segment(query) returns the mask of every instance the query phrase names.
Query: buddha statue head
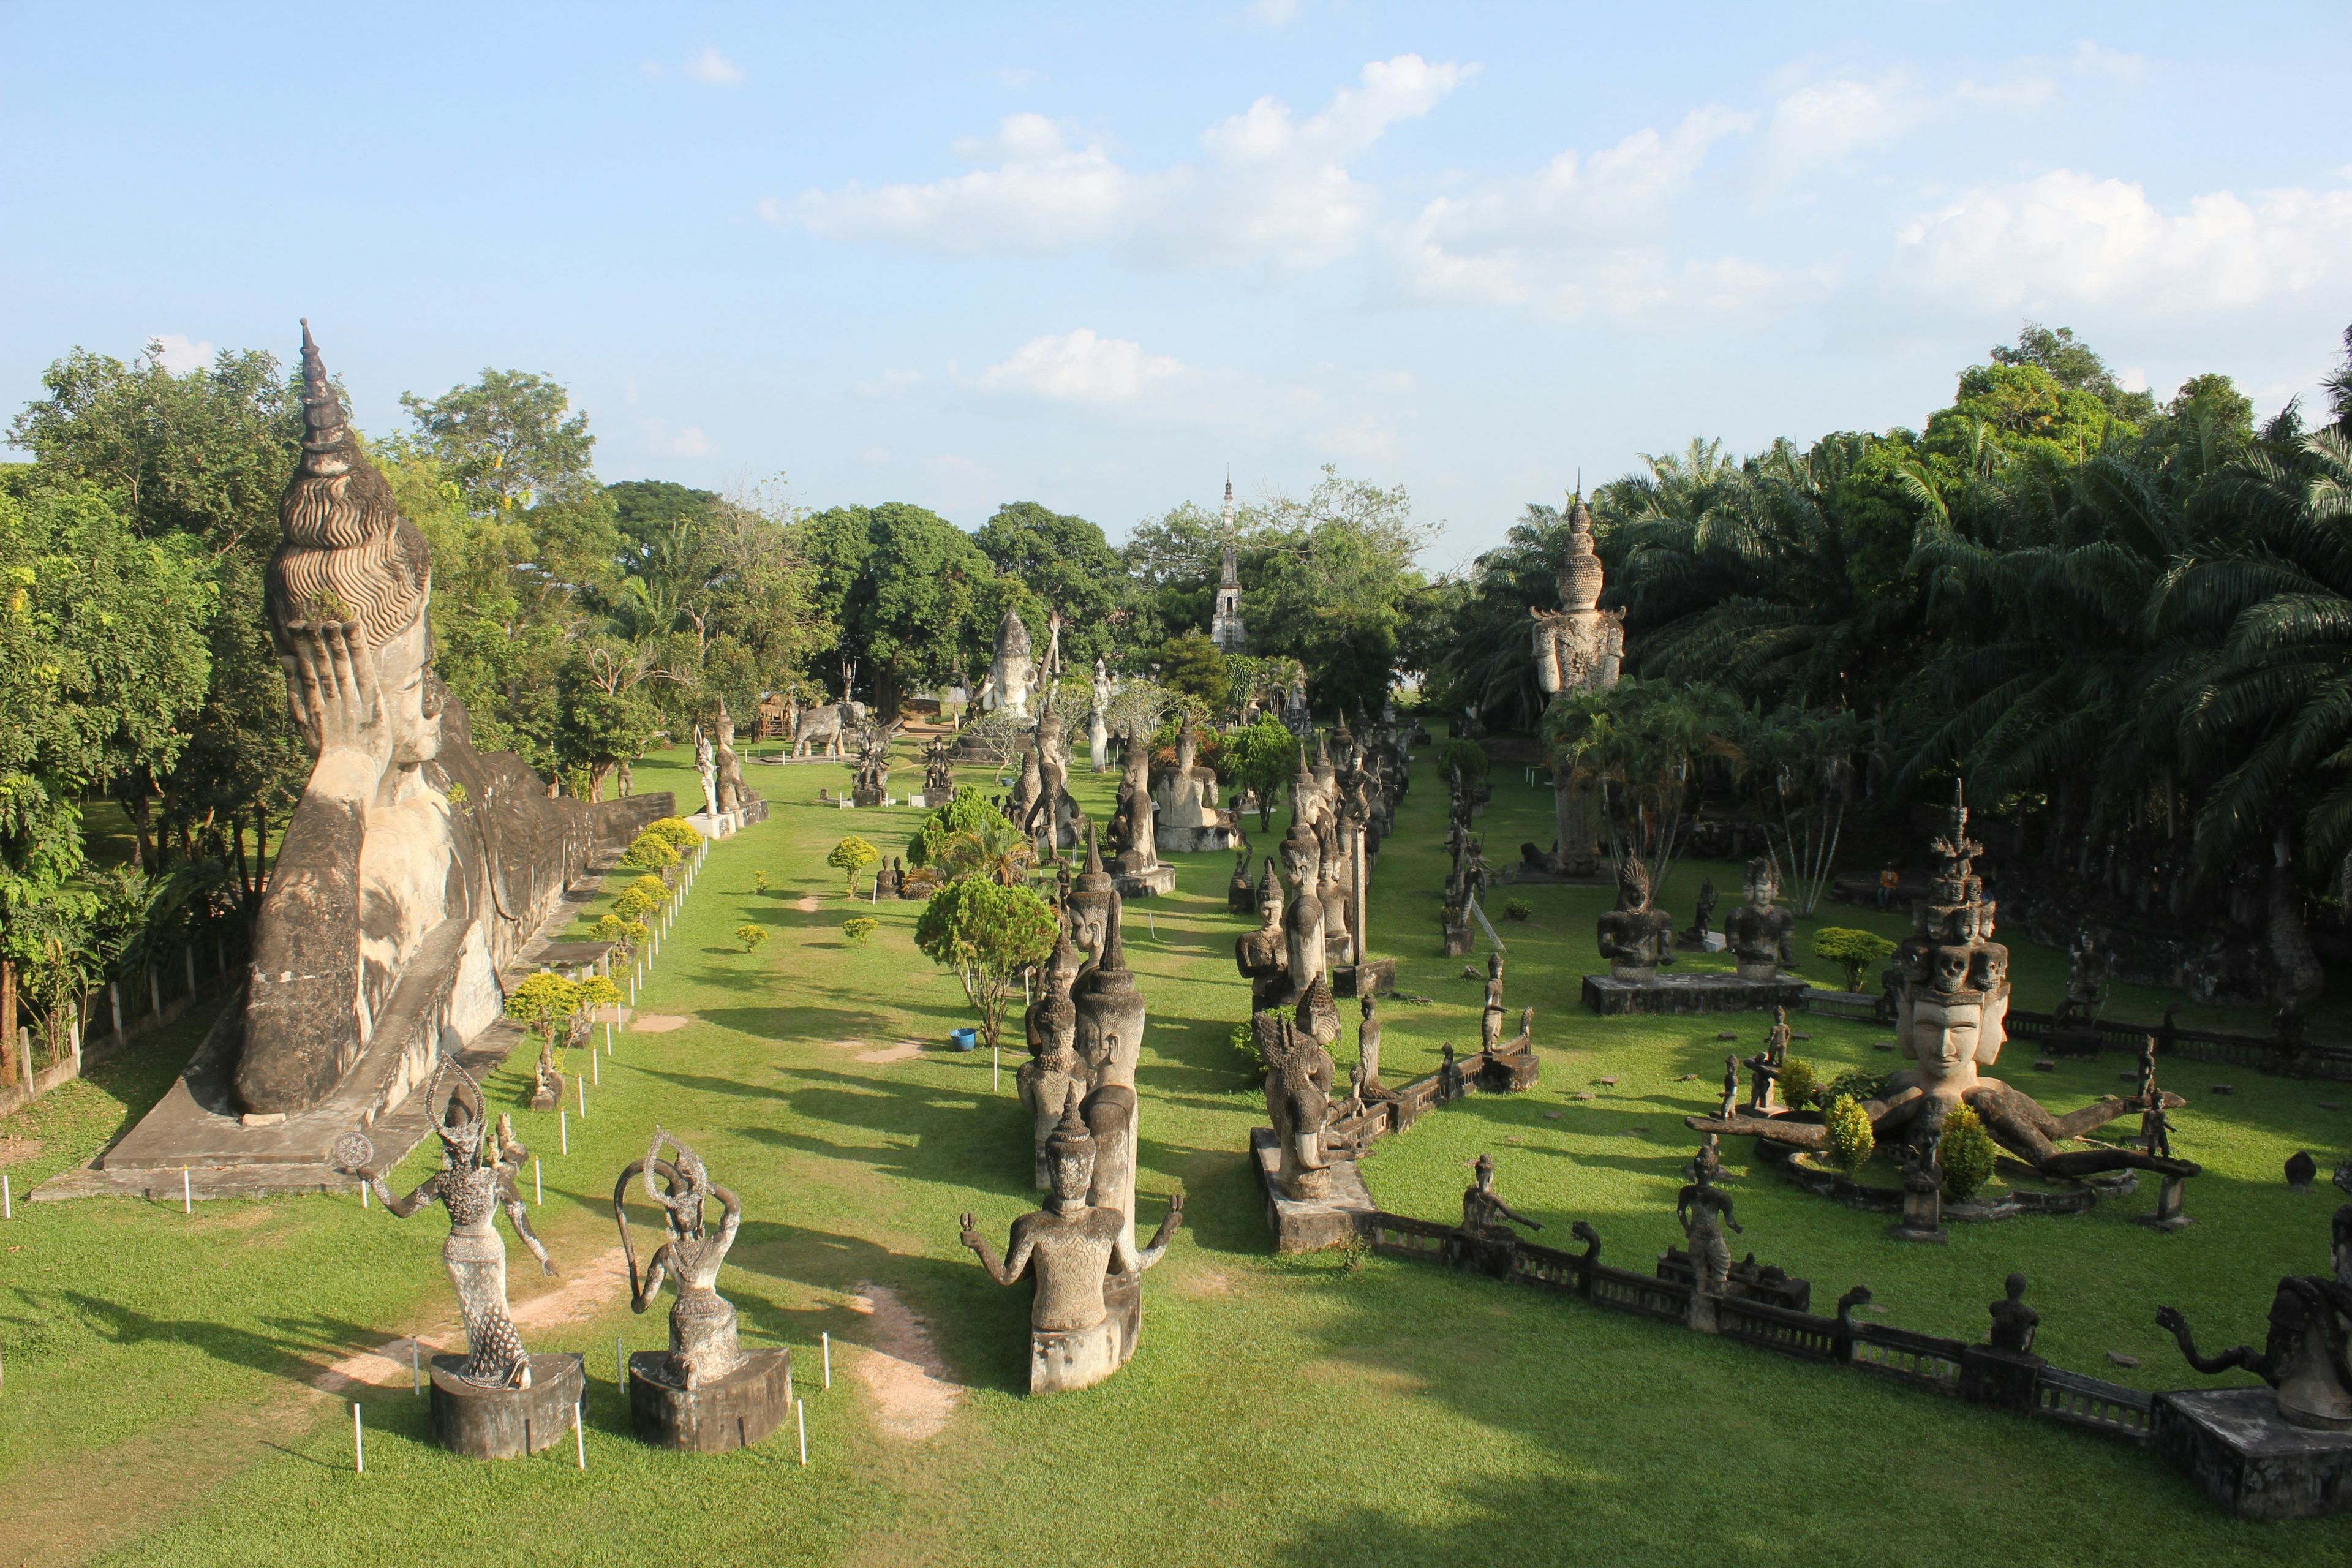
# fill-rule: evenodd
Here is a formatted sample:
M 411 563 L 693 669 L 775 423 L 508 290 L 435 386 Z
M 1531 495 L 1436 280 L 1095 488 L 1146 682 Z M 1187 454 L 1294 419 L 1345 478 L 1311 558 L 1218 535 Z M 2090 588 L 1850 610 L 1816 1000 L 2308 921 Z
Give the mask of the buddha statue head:
M 1096 1143 L 1081 1114 L 1083 1089 L 1075 1083 L 1069 1087 L 1061 1118 L 1047 1138 L 1045 1147 L 1052 1193 L 1048 1205 L 1056 1213 L 1071 1213 L 1087 1209 L 1097 1157 Z
M 1745 870 L 1744 888 L 1748 903 L 1751 906 L 1761 908 L 1772 906 L 1780 896 L 1780 878 L 1776 859 L 1769 855 L 1752 858 Z
M 1264 872 L 1256 886 L 1255 900 L 1263 929 L 1272 931 L 1280 925 L 1285 905 L 1285 897 L 1281 881 L 1276 872 L 1274 858 L 1265 859 Z
M 1290 830 L 1278 847 L 1284 877 L 1295 887 L 1304 891 L 1313 890 L 1318 885 L 1321 859 L 1319 841 L 1303 818 L 1294 816 Z
M 1198 742 L 1192 713 L 1187 710 L 1180 724 L 1177 738 L 1176 771 L 1180 779 L 1189 776 L 1196 762 L 1198 748 Z
M 1603 569 L 1595 553 L 1591 531 L 1591 513 L 1580 496 L 1572 500 L 1568 518 L 1570 531 L 1557 576 L 1557 584 L 1563 609 L 1571 612 L 1589 612 L 1596 609 L 1603 584 Z
M 1639 912 L 1648 910 L 1652 895 L 1651 873 L 1645 862 L 1630 849 L 1620 856 L 1617 868 L 1617 911 Z
M 296 721 L 315 754 L 324 743 L 306 670 L 340 669 L 347 659 L 361 690 L 375 687 L 396 766 L 413 768 L 440 753 L 443 691 L 433 671 L 426 613 L 430 582 L 430 552 L 420 531 L 399 512 L 390 487 L 359 447 L 305 321 L 302 348 L 304 430 L 299 461 L 279 501 L 283 537 L 265 573 L 265 607 L 272 639 L 284 667 Z

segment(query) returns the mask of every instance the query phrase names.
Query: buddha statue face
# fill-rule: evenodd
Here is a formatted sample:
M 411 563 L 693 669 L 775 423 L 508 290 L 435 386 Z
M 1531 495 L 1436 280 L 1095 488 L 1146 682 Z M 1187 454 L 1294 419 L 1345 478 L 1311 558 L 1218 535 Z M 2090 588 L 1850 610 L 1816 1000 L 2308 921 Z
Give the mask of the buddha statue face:
M 380 649 L 380 692 L 385 718 L 392 730 L 394 763 L 412 766 L 436 758 L 441 750 L 442 689 L 430 666 L 430 638 L 425 616 L 420 616 Z
M 2006 996 L 1968 997 L 1928 995 L 1916 997 L 1904 1009 L 1903 1053 L 1916 1061 L 1923 1085 L 1932 1093 L 1957 1096 L 1976 1086 L 1979 1068 L 1996 1063 L 2005 1037 Z
M 1760 907 L 1770 905 L 1776 900 L 1780 890 L 1780 879 L 1774 862 L 1768 857 L 1752 860 L 1746 872 L 1745 889 L 1748 903 Z
M 1091 1139 L 1066 1140 L 1058 1133 L 1048 1141 L 1051 1182 L 1056 1207 L 1065 1211 L 1085 1207 L 1091 1186 L 1095 1163 L 1095 1153 Z

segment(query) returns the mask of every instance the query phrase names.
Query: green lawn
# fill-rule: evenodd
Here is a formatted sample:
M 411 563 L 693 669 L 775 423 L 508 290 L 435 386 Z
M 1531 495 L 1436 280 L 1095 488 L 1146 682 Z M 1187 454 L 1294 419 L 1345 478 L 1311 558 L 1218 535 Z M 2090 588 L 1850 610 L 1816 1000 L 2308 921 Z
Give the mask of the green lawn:
M 0 1510 L 23 1560 L 155 1564 L 496 1562 L 1203 1563 L 2316 1563 L 2352 1555 L 2352 1520 L 2276 1528 L 2231 1522 L 2154 1458 L 2121 1447 L 1501 1285 L 1399 1262 L 1273 1257 L 1241 1151 L 1264 1110 L 1225 1039 L 1247 1005 L 1222 897 L 1230 855 L 1187 860 L 1176 899 L 1131 907 L 1128 952 L 1153 1011 L 1141 1072 L 1143 1223 L 1181 1185 L 1191 1223 L 1150 1280 L 1145 1346 L 1117 1379 L 1082 1394 L 1025 1399 L 1026 1290 L 998 1290 L 956 1242 L 956 1214 L 972 1208 L 992 1236 L 1034 1205 L 1024 1118 L 983 1057 L 939 1048 L 966 1014 L 955 984 L 912 951 L 915 904 L 885 905 L 868 946 L 844 942 L 847 905 L 824 851 L 852 830 L 898 853 L 917 814 L 816 807 L 845 768 L 751 769 L 774 815 L 714 851 L 642 1004 L 693 1021 L 675 1033 L 625 1035 L 562 1159 L 551 1118 L 522 1110 L 527 1048 L 489 1086 L 546 1165 L 547 1200 L 535 1223 L 572 1269 L 611 1249 L 610 1184 L 658 1121 L 692 1138 L 748 1212 L 723 1287 L 753 1341 L 793 1345 L 808 1405 L 811 1466 L 798 1468 L 788 1431 L 747 1455 L 673 1458 L 637 1444 L 612 1381 L 613 1335 L 650 1347 L 663 1328 L 616 1299 L 528 1342 L 590 1355 L 586 1474 L 565 1445 L 535 1459 L 485 1467 L 443 1457 L 405 1381 L 366 1393 L 369 1473 L 351 1474 L 349 1409 L 307 1386 L 338 1357 L 454 1320 L 436 1216 L 400 1224 L 342 1196 L 255 1203 L 21 1205 L 0 1257 Z M 2081 1218 L 1958 1228 L 1947 1248 L 1908 1248 L 1883 1238 L 1884 1221 L 1798 1194 L 1727 1147 L 1747 1247 L 1814 1281 L 1818 1303 L 1866 1282 L 1896 1324 L 1976 1338 L 2009 1270 L 2030 1274 L 2046 1353 L 2063 1365 L 2157 1388 L 2195 1382 L 2150 1321 L 2159 1301 L 2179 1305 L 2216 1342 L 2259 1338 L 2273 1276 L 2322 1268 L 2332 1194 L 2289 1195 L 2278 1166 L 2298 1146 L 2332 1163 L 2352 1123 L 2315 1104 L 2352 1091 L 2179 1064 L 2178 1148 L 2209 1168 L 2189 1194 L 2199 1226 L 2166 1237 L 2128 1223 L 2153 1189 Z M 1731 1026 L 1751 1052 L 1766 1019 L 1598 1020 L 1575 1002 L 1605 889 L 1530 888 L 1531 921 L 1507 926 L 1510 1005 L 1534 1004 L 1544 1081 L 1527 1096 L 1473 1098 L 1378 1148 L 1364 1169 L 1384 1207 L 1445 1218 L 1481 1149 L 1496 1153 L 1504 1195 L 1558 1236 L 1590 1217 L 1618 1264 L 1643 1268 L 1673 1238 L 1672 1197 L 1694 1140 L 1678 1119 L 1710 1098 Z M 1371 943 L 1432 1005 L 1388 1008 L 1385 1076 L 1402 1082 L 1475 1037 L 1480 987 L 1436 952 L 1444 801 L 1424 757 L 1374 884 Z M 42 1146 L 7 1168 L 18 1192 L 94 1149 L 162 1090 L 194 1026 L 0 1126 Z M 965 1395 L 941 1432 L 898 1438 L 855 1367 L 877 1324 L 851 1298 L 878 1285 L 922 1319 Z M 1549 795 L 1505 769 L 1482 826 L 1501 860 L 1549 828 Z M 2021 1047 L 2002 1067 L 2059 1110 L 2120 1087 L 2121 1057 L 2037 1073 Z M 1888 1065 L 1873 1027 L 1802 1020 L 1815 1063 Z M 2055 1003 L 2063 956 L 2017 946 L 2020 1005 Z M 1736 902 L 1734 867 L 1679 868 L 1661 901 L 1685 918 L 1702 869 Z M 641 788 L 692 788 L 676 756 L 638 769 Z M 814 1393 L 818 1333 L 835 1339 L 835 1386 Z M 1115 780 L 1079 773 L 1075 785 L 1102 816 Z M 749 919 L 775 934 L 751 956 L 728 933 Z M 1900 921 L 1837 908 L 1828 921 L 1895 931 Z M 904 1040 L 926 1048 L 891 1062 L 857 1058 Z M 2152 998 L 2125 994 L 2113 1011 L 2154 1017 Z M 516 1272 L 518 1299 L 562 1283 Z

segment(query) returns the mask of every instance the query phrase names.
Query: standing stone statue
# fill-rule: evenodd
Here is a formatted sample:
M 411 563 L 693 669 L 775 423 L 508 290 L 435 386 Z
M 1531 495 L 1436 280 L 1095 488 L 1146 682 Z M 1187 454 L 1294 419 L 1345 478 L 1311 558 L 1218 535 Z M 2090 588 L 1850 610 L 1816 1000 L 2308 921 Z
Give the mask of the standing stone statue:
M 1255 912 L 1256 906 L 1255 888 L 1250 876 L 1249 868 L 1253 851 L 1245 835 L 1241 837 L 1234 866 L 1227 886 L 1228 913 L 1245 915 Z
M 1034 1181 L 1038 1190 L 1049 1190 L 1052 1183 L 1046 1144 L 1072 1084 L 1084 1082 L 1076 1040 L 1076 1011 L 1069 992 L 1079 971 L 1079 953 L 1066 933 L 1058 942 L 1046 967 L 1044 989 L 1025 1014 L 1024 1026 L 1031 1058 L 1016 1071 L 1016 1093 L 1033 1118 Z
M 435 1108 L 435 1131 L 443 1144 L 443 1167 L 404 1197 L 394 1197 L 380 1173 L 365 1169 L 374 1152 L 364 1133 L 347 1133 L 335 1151 L 342 1169 L 362 1176 L 387 1212 L 403 1220 L 432 1203 L 446 1206 L 452 1228 L 444 1248 L 445 1264 L 457 1295 L 467 1337 L 468 1353 L 456 1374 L 467 1383 L 488 1388 L 530 1389 L 533 1381 L 532 1359 L 522 1344 L 507 1306 L 507 1249 L 493 1223 L 499 1209 L 548 1276 L 558 1271 L 531 1227 L 515 1180 L 530 1155 L 527 1148 L 502 1136 L 493 1148 L 479 1088 L 463 1068 L 451 1064 L 436 1074 L 427 1090 L 427 1106 Z M 456 1077 L 446 1100 L 438 1094 L 446 1073 Z
M 1113 1272 L 1138 1277 L 1159 1261 L 1182 1219 L 1182 1194 L 1171 1197 L 1170 1209 L 1148 1247 L 1138 1250 L 1127 1239 L 1127 1221 L 1118 1210 L 1088 1204 L 1096 1160 L 1096 1147 L 1080 1111 L 1081 1097 L 1074 1086 L 1047 1146 L 1053 1193 L 1046 1208 L 1015 1220 L 1003 1261 L 977 1230 L 973 1214 L 961 1215 L 961 1239 L 997 1283 L 1008 1287 L 1034 1271 L 1030 1393 L 1036 1394 L 1087 1387 L 1112 1374 L 1124 1361 L 1118 1325 L 1105 1301 L 1105 1286 Z
M 2003 1300 L 1990 1304 L 1992 1324 L 1988 1342 L 1993 1349 L 2014 1356 L 2031 1355 L 2038 1331 L 2039 1313 L 2022 1301 L 2029 1282 L 2024 1273 L 2011 1272 L 2006 1279 Z
M 1502 952 L 1496 951 L 1490 953 L 1481 1021 L 1481 1050 L 1491 1053 L 1497 1049 L 1502 1043 L 1505 1016 L 1503 974 L 1504 963 Z
M 1032 840 L 1043 839 L 1055 851 L 1076 847 L 1079 807 L 1067 788 L 1067 763 L 1063 723 L 1051 692 L 1042 700 L 1032 760 L 1024 762 L 1024 782 L 1027 784 L 1032 765 L 1035 771 L 1034 791 L 1018 825 Z
M 1281 865 L 1289 885 L 1288 902 L 1283 917 L 1289 984 L 1293 995 L 1302 995 L 1313 982 L 1323 975 L 1328 966 L 1328 949 L 1325 932 L 1325 907 L 1318 893 L 1320 849 L 1304 824 L 1295 817 L 1290 831 L 1280 846 Z
M 720 812 L 740 815 L 753 799 L 743 782 L 740 760 L 734 744 L 737 726 L 723 700 L 718 715 L 715 759 L 716 802 Z
M 1288 939 L 1284 925 L 1285 900 L 1270 858 L 1255 895 L 1260 921 L 1258 929 L 1235 941 L 1236 970 L 1252 983 L 1252 1014 L 1290 1005 L 1296 997 L 1289 982 Z
M 1552 703 L 1580 692 L 1609 689 L 1618 681 L 1622 664 L 1622 614 L 1599 608 L 1605 575 L 1593 546 L 1591 512 L 1579 493 L 1568 508 L 1569 536 L 1556 580 L 1561 608 L 1552 612 L 1531 607 L 1537 682 Z M 1582 865 L 1592 851 L 1595 837 L 1594 795 L 1591 780 L 1578 780 L 1566 766 L 1554 771 L 1556 844 L 1562 868 Z
M 1007 710 L 1018 719 L 1026 720 L 1031 694 L 1037 682 L 1030 636 L 1016 612 L 1009 606 L 998 627 L 989 676 L 981 696 L 982 711 Z
M 1696 898 L 1692 925 L 1675 937 L 1676 944 L 1686 950 L 1707 951 L 1714 915 L 1717 901 L 1717 894 L 1711 879 L 1703 879 Z
M 695 770 L 701 783 L 704 795 L 706 815 L 715 819 L 719 812 L 715 756 L 711 742 L 698 722 L 693 728 L 695 757 Z
M 1738 973 L 1745 980 L 1770 981 L 1778 978 L 1782 965 L 1793 962 L 1793 941 L 1796 921 L 1792 912 L 1777 905 L 1780 879 L 1777 864 L 1770 857 L 1759 857 L 1748 862 L 1745 882 L 1747 902 L 1729 915 L 1724 927 L 1727 942 L 1735 956 Z
M 1774 1021 L 1763 1049 L 1747 1062 L 1752 1074 L 1748 1114 L 1759 1117 L 1771 1115 L 1780 1109 L 1777 1095 L 1778 1085 L 1785 1068 L 1791 1035 L 1785 1005 L 1776 1005 Z M 1791 1107 L 1801 1110 L 1807 1107 Z
M 1126 734 L 1126 762 L 1112 819 L 1110 837 L 1115 855 L 1113 864 L 1121 895 L 1129 897 L 1164 896 L 1174 889 L 1174 869 L 1161 862 L 1158 855 L 1153 806 L 1150 786 L 1150 736 L 1139 721 Z
M 1096 662 L 1092 689 L 1093 705 L 1089 717 L 1089 748 L 1092 772 L 1098 774 L 1108 771 L 1109 764 L 1110 735 L 1107 720 L 1113 693 L 1110 680 L 1103 660 L 1099 657 Z
M 688 1145 L 657 1126 L 646 1155 L 624 1168 L 614 1189 L 614 1210 L 631 1280 L 633 1313 L 642 1314 L 657 1297 L 666 1276 L 673 1281 L 677 1298 L 669 1316 L 669 1352 L 662 1369 L 665 1381 L 689 1393 L 727 1375 L 742 1363 L 736 1309 L 715 1290 L 717 1276 L 740 1226 L 740 1203 L 730 1191 L 712 1183 L 699 1156 Z M 631 1181 L 641 1177 L 646 1198 L 662 1208 L 667 1236 L 640 1273 L 624 1205 Z M 705 1207 L 715 1201 L 722 1213 L 716 1235 L 706 1230 Z M 665 1144 L 675 1148 L 676 1161 L 660 1158 Z
M 1380 1076 L 1381 1026 L 1376 1012 L 1377 998 L 1374 993 L 1366 990 L 1360 996 L 1359 1058 L 1353 1087 L 1358 1101 L 1392 1098 Z
M 1702 1166 L 1695 1170 L 1695 1181 L 1680 1189 L 1675 1215 L 1685 1231 L 1688 1253 L 1702 1293 L 1720 1297 L 1727 1285 L 1731 1258 L 1721 1227 L 1727 1224 L 1735 1234 L 1743 1231 L 1734 1215 L 1731 1197 L 1714 1187 L 1712 1174 Z

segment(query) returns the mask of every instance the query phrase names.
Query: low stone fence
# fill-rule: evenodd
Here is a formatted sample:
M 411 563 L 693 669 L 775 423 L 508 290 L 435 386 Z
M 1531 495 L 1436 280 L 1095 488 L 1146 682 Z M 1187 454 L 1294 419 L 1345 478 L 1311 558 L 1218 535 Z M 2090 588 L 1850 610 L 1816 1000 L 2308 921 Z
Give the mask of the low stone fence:
M 1801 1281 L 1733 1283 L 1733 1294 L 1711 1299 L 1696 1290 L 1685 1263 L 1670 1252 L 1648 1276 L 1601 1263 L 1600 1237 L 1581 1224 L 1577 1229 L 1587 1248 L 1580 1254 L 1527 1242 L 1473 1239 L 1443 1224 L 1376 1211 L 1359 1216 L 1358 1233 L 1372 1250 L 1391 1257 L 1451 1265 L 1582 1300 L 1595 1307 L 1689 1327 L 1792 1359 L 1848 1369 L 1925 1391 L 2087 1430 L 2141 1447 L 2149 1445 L 2157 1395 L 1980 1345 L 1855 1319 L 1854 1311 L 1870 1301 L 1869 1290 L 1857 1287 L 1839 1300 L 1837 1314 L 1827 1318 L 1764 1299 L 1769 1294 L 1802 1297 Z
M 2257 1070 L 2282 1076 L 2352 1080 L 2352 1047 L 2293 1042 L 2275 1036 L 2259 1036 L 2186 1028 L 2165 1023 L 2153 1025 L 2110 1019 L 2082 1019 L 2061 1024 L 2056 1015 L 2011 1008 L 2007 1016 L 2007 1031 L 2012 1038 L 2030 1040 L 2063 1053 L 2071 1046 L 2137 1054 L 2148 1037 L 2155 1037 L 2158 1055 Z

